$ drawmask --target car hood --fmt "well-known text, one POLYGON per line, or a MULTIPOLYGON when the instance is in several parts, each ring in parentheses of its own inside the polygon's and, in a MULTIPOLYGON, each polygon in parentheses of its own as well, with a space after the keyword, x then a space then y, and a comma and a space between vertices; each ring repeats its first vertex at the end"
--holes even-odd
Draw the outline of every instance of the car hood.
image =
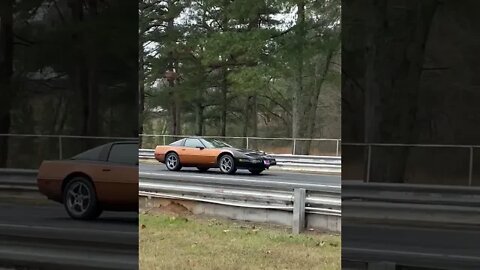
POLYGON ((265 156, 266 154, 265 152, 256 150, 247 149, 231 148, 226 148, 228 149, 235 152, 248 156, 252 157, 256 157, 265 156))

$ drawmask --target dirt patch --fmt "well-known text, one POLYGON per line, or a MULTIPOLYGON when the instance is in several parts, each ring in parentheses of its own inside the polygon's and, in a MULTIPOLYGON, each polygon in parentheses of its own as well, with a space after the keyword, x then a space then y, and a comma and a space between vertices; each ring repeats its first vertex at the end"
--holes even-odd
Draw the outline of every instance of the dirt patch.
POLYGON ((192 213, 185 205, 180 202, 165 199, 156 207, 152 207, 148 208, 143 211, 144 213, 157 214, 163 214, 175 216, 186 215, 191 215, 192 213))

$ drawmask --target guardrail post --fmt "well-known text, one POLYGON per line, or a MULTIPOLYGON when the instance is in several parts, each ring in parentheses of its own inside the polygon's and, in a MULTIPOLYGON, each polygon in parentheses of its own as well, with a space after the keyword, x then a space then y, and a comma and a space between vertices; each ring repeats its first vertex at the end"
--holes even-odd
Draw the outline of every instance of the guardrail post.
POLYGON ((302 232, 304 230, 305 226, 305 209, 306 193, 306 189, 300 188, 296 189, 294 189, 294 206, 293 213, 292 230, 293 234, 298 234, 302 232))
POLYGON ((166 145, 166 137, 164 134, 163 139, 163 145, 166 145))
POLYGON ((58 137, 59 153, 59 159, 61 160, 63 157, 62 140, 62 136, 60 136, 58 137))
POLYGON ((473 167, 473 152, 474 148, 472 147, 470 147, 470 151, 469 166, 469 174, 468 185, 471 186, 472 184, 473 167))
POLYGON ((366 178, 365 182, 369 182, 370 178, 371 159, 371 154, 372 146, 370 145, 368 145, 367 158, 367 163, 366 174, 366 178))
POLYGON ((294 137, 293 142, 292 156, 293 155, 295 155, 296 151, 296 140, 294 137))
POLYGON ((246 147, 248 150, 249 146, 249 137, 246 137, 246 147))
POLYGON ((336 156, 339 156, 339 140, 336 140, 336 156))

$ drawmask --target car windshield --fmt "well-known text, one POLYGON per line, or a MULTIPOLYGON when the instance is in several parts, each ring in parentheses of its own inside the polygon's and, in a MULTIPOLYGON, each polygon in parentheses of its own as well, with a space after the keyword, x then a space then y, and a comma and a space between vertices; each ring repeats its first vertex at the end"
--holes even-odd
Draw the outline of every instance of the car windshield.
POLYGON ((201 139, 202 143, 208 148, 221 148, 232 147, 232 146, 226 143, 219 140, 213 139, 201 139))

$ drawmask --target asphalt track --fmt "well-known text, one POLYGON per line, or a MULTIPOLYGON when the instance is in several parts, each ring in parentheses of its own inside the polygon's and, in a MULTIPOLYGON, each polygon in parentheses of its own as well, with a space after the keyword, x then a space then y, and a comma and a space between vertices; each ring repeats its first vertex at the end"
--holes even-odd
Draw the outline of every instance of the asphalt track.
POLYGON ((37 205, 15 202, 17 203, 0 203, 0 225, 6 224, 24 226, 39 226, 88 230, 99 230, 125 232, 138 232, 138 214, 134 212, 104 212, 97 220, 89 221, 84 221, 74 220, 70 218, 61 204, 49 202, 45 199, 45 204, 37 205))
POLYGON ((343 259, 348 261, 349 257, 346 250, 357 250, 365 252, 374 257, 395 261, 399 264, 415 266, 434 267, 441 269, 480 269, 480 231, 476 228, 469 227, 459 228, 419 228, 402 226, 386 225, 364 224, 348 224, 344 223, 342 226, 342 241, 344 250, 343 259))
POLYGON ((101 230, 125 232, 138 232, 138 220, 137 213, 105 212, 96 220, 90 221, 81 221, 70 219, 62 205, 48 202, 44 205, 36 205, 21 203, 0 203, 0 224, 9 224, 13 225, 42 226, 61 228, 76 228, 84 230, 101 230))
POLYGON ((64 269, 78 270, 83 269, 110 270, 129 269, 138 269, 138 214, 134 212, 104 212, 98 219, 90 221, 81 221, 71 219, 64 210, 63 205, 49 201, 45 198, 40 198, 36 196, 33 202, 22 201, 15 198, 9 202, 6 197, 2 198, 4 202, 0 203, 0 269, 5 266, 23 266, 19 269, 53 269, 57 270, 64 269))
POLYGON ((167 169, 164 164, 158 163, 160 164, 140 164, 139 169, 140 173, 146 173, 159 174, 165 176, 171 175, 176 177, 181 176, 187 179, 191 177, 191 180, 200 179, 205 180, 217 178, 232 179, 242 179, 257 180, 277 182, 287 182, 300 184, 321 184, 341 187, 341 180, 339 175, 324 175, 316 173, 304 173, 275 170, 266 170, 259 175, 253 175, 247 170, 237 170, 236 174, 232 175, 227 175, 222 173, 217 169, 211 169, 206 172, 200 172, 195 168, 183 168, 179 171, 174 172, 167 169))

